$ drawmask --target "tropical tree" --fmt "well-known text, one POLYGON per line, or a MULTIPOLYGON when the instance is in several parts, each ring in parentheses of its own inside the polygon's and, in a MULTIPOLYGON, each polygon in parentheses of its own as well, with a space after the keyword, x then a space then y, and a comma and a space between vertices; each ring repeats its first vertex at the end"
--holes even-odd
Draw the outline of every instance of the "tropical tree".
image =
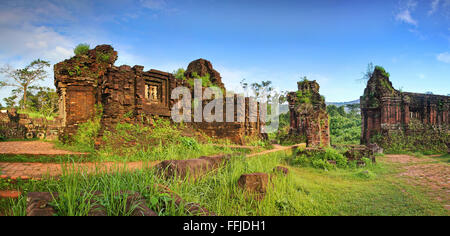
POLYGON ((364 82, 369 80, 370 79, 372 75, 374 70, 374 66, 372 62, 368 63, 367 67, 366 72, 364 72, 362 77, 361 80, 361 81, 365 81, 364 82))
POLYGON ((57 112, 58 108, 58 97, 59 99, 57 92, 53 89, 46 87, 39 87, 37 93, 33 95, 32 94, 34 102, 33 105, 35 110, 46 117, 49 117, 53 115, 57 112))
POLYGON ((7 87, 15 87, 20 94, 22 94, 22 101, 21 108, 26 110, 27 106, 27 95, 30 91, 28 90, 36 89, 35 85, 40 81, 44 80, 49 74, 45 71, 45 67, 50 67, 50 62, 38 59, 30 63, 29 65, 22 69, 15 69, 8 65, 0 69, 0 73, 5 75, 6 77, 0 81, 0 88, 7 87))
POLYGON ((17 104, 17 100, 18 96, 14 94, 11 96, 3 99, 3 101, 4 101, 7 108, 16 108, 17 104))

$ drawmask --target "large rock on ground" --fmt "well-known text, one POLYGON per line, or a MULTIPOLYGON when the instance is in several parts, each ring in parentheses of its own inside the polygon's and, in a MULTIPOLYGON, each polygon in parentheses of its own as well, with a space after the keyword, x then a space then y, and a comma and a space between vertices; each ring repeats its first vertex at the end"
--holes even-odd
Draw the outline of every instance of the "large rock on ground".
POLYGON ((179 207, 183 206, 185 210, 186 213, 190 215, 201 216, 216 216, 216 214, 215 213, 208 210, 197 203, 188 203, 184 200, 177 194, 167 187, 159 184, 153 187, 157 188, 160 193, 168 194, 172 200, 173 202, 174 200, 175 205, 179 207))
POLYGON ((132 195, 128 195, 127 200, 126 207, 127 211, 133 210, 131 212, 131 216, 158 216, 158 214, 152 210, 146 205, 144 197, 141 194, 136 192, 132 195))
POLYGON ((368 149, 369 149, 375 154, 382 154, 384 152, 383 148, 381 148, 378 144, 374 143, 369 144, 367 145, 368 149))
POLYGON ((229 160, 229 155, 218 155, 216 156, 207 156, 201 157, 197 159, 179 160, 166 160, 160 163, 157 167, 161 173, 162 173, 167 177, 177 177, 182 178, 189 177, 195 179, 197 179, 209 172, 218 168, 224 164, 229 160))
POLYGON ((238 183, 239 186, 248 192, 253 193, 258 193, 262 194, 266 193, 266 191, 268 183, 268 174, 264 173, 253 173, 249 174, 244 174, 239 178, 238 183))
POLYGON ((53 216, 56 214, 56 210, 51 206, 48 203, 52 201, 58 197, 58 193, 40 192, 30 192, 27 196, 27 206, 26 213, 27 211, 27 216, 53 216))
POLYGON ((371 149, 366 146, 359 146, 357 147, 353 147, 344 153, 344 155, 348 160, 349 161, 358 161, 358 165, 359 164, 363 165, 364 162, 363 162, 362 158, 368 158, 374 162, 375 164, 376 160, 374 153, 371 149))
POLYGON ((273 170, 273 172, 280 173, 284 174, 285 176, 288 175, 289 171, 289 169, 285 167, 281 166, 276 166, 273 170))

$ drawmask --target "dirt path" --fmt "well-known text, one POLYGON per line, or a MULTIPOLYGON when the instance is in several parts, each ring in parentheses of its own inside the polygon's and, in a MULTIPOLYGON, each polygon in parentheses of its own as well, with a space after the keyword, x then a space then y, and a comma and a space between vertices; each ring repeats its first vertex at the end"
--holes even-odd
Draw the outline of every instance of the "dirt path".
POLYGON ((450 211, 450 165, 438 161, 428 157, 419 158, 407 155, 387 155, 381 159, 385 162, 398 164, 403 169, 397 176, 405 178, 408 183, 418 186, 424 187, 430 189, 429 194, 437 200, 441 202, 446 209, 450 211))
POLYGON ((274 148, 269 150, 264 151, 257 153, 249 154, 245 156, 249 158, 252 157, 259 156, 275 152, 292 149, 301 146, 305 146, 305 144, 299 144, 288 146, 283 146, 276 144, 273 145, 274 148))
MULTIPOLYGON (((16 179, 18 178, 27 179, 31 178, 38 179, 44 176, 51 176, 53 177, 62 175, 65 170, 75 170, 75 171, 91 173, 115 171, 119 169, 135 170, 150 167, 157 165, 159 161, 148 162, 144 161, 137 162, 127 162, 129 163, 111 162, 83 163, 76 163, 63 165, 58 163, 32 163, 18 162, 14 163, 8 162, 0 162, 0 178, 7 178, 16 179)), ((75 154, 72 152, 54 149, 51 143, 35 141, 36 142, 8 142, 0 143, 1 144, 6 147, 5 143, 10 144, 7 150, 0 149, 0 153, 11 152, 8 154, 22 154, 25 152, 39 153, 47 155, 50 153, 62 152, 58 155, 65 155, 62 153, 67 152, 66 154, 75 154), (35 149, 29 150, 21 150, 32 146, 35 149), (50 147, 50 150, 45 148, 50 147)), ((274 145, 274 149, 264 151, 247 155, 246 157, 253 157, 294 148, 305 144, 297 144, 299 145, 286 146, 274 145)), ((238 147, 243 148, 247 146, 233 146, 234 148, 238 147)))
POLYGON ((15 179, 19 178, 23 179, 27 179, 31 178, 38 179, 44 176, 51 176, 53 177, 62 175, 65 171, 69 171, 73 170, 79 172, 91 173, 106 172, 121 170, 134 170, 152 167, 159 163, 159 161, 147 162, 139 161, 141 162, 130 162, 126 163, 114 162, 85 163, 64 164, 50 163, 8 163, 0 162, 0 178, 8 178, 15 179))
POLYGON ((9 142, 0 142, 0 154, 15 155, 47 155, 51 156, 58 155, 84 155, 87 153, 73 152, 64 150, 60 150, 55 148, 53 143, 48 142, 36 141, 13 141, 9 142))

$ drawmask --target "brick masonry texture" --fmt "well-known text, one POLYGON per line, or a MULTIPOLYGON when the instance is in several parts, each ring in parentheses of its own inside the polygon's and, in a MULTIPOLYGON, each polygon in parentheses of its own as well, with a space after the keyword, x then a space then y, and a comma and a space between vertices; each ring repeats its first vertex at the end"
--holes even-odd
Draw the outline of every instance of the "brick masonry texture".
POLYGON ((12 139, 35 138, 45 139, 49 140, 53 140, 57 139, 60 134, 61 130, 62 123, 62 119, 58 118, 53 120, 49 120, 42 118, 31 118, 26 114, 18 114, 16 109, 11 109, 0 113, 0 137, 12 139))
POLYGON ((290 135, 302 136, 306 138, 307 147, 325 147, 330 145, 330 140, 328 115, 324 98, 320 95, 319 90, 320 86, 315 80, 312 81, 305 80, 298 82, 298 92, 292 92, 288 93, 288 98, 290 114, 290 135))
MULTIPOLYGON (((450 97, 446 96, 405 92, 398 91, 393 88, 388 76, 384 71, 376 68, 368 82, 364 94, 360 99, 361 103, 362 127, 361 144, 369 144, 373 136, 379 134, 386 136, 399 132, 403 132, 409 136, 413 124, 417 124, 424 129, 433 130, 437 133, 449 133, 450 117, 449 109, 450 105, 450 97)), ((421 135, 421 132, 414 132, 414 135, 421 135)))
MULTIPOLYGON (((74 135, 79 125, 94 117, 97 108, 102 107, 103 111, 101 119, 101 131, 112 128, 116 124, 121 121, 131 122, 140 120, 144 117, 156 116, 170 118, 172 107, 179 101, 171 98, 171 93, 174 88, 181 86, 191 88, 192 94, 194 94, 188 80, 193 78, 194 74, 201 76, 208 74, 213 85, 225 90, 220 73, 213 69, 212 65, 209 61, 202 59, 195 60, 189 64, 185 74, 186 79, 176 79, 173 74, 153 69, 143 72, 143 66, 138 65, 131 67, 126 65, 118 66, 113 65, 117 58, 117 53, 110 45, 99 45, 84 55, 79 55, 54 65, 55 86, 60 97, 60 113, 63 129, 61 135, 66 138, 74 135)), ((244 136, 262 135, 258 112, 257 121, 251 120, 247 112, 244 121, 224 122, 198 122, 191 124, 208 135, 217 138, 225 138, 238 143, 242 143, 244 136)), ((245 107, 238 109, 234 109, 235 117, 242 109, 249 110, 249 101, 247 97, 245 107)), ((204 101, 204 106, 210 101, 204 101)), ((226 110, 224 106, 224 115, 226 110)))

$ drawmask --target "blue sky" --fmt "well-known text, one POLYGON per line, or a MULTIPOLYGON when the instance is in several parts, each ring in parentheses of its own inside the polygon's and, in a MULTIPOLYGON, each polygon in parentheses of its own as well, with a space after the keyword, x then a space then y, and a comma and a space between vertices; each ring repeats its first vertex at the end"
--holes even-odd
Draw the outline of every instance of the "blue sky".
MULTIPOLYGON (((93 47, 99 44, 110 44, 119 52, 119 59, 115 64, 142 65, 148 70, 153 68, 171 72, 181 67, 186 68, 190 61, 200 58, 209 59, 220 73, 227 88, 238 91, 239 81, 244 78, 250 82, 269 80, 280 90, 296 91, 296 83, 302 75, 317 80, 321 86, 321 93, 331 102, 356 100, 363 92, 365 84, 359 81, 369 62, 385 67, 391 75, 391 80, 396 88, 412 92, 431 92, 445 95, 450 93, 450 0, 335 1, 225 1, 206 0, 202 1, 142 0, 92 1, 85 0, 71 1, 25 1, 0 1, 0 65, 8 64, 20 68, 37 58, 48 60, 53 64, 73 56, 73 47, 80 43, 88 43, 93 47)), ((42 85, 53 86, 53 75, 50 69, 50 76, 42 85)), ((11 89, 1 89, 0 99, 9 95, 11 89)))

